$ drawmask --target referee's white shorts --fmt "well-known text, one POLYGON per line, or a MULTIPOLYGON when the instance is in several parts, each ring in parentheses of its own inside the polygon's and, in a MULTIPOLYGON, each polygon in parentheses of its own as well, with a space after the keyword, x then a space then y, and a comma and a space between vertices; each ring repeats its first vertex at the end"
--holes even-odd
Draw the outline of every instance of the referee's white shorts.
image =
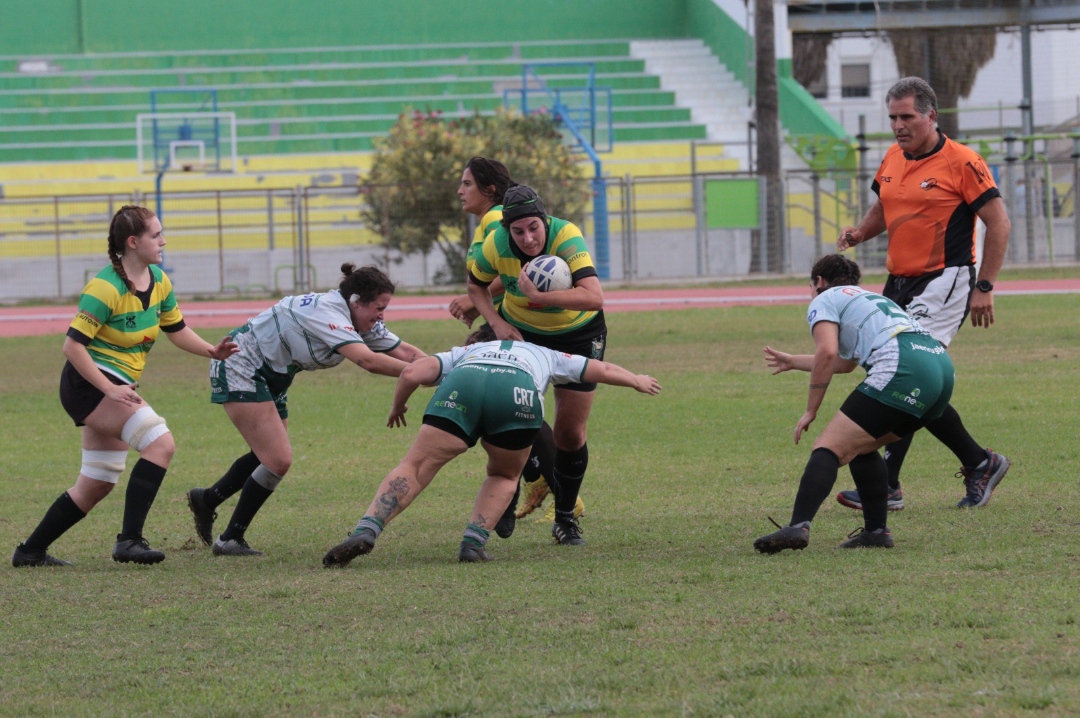
POLYGON ((975 268, 971 266, 948 267, 938 272, 920 277, 902 277, 890 276, 883 294, 897 303, 941 344, 947 348, 952 339, 963 325, 969 311, 969 303, 975 280, 975 268))

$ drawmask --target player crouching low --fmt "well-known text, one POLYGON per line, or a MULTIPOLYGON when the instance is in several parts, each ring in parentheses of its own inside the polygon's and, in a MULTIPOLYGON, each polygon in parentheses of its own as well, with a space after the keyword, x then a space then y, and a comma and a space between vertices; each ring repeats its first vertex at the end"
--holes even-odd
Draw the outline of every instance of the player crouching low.
POLYGON ((811 373, 806 409, 793 431, 795 444, 815 419, 834 373, 848 373, 860 364, 868 371, 865 379, 849 396, 816 441, 800 482, 790 524, 754 541, 754 549, 769 555, 787 549, 803 549, 809 544, 810 524, 824 500, 829 496, 841 465, 848 464, 863 503, 864 527, 851 534, 841 548, 893 547, 893 540, 887 525, 888 472, 878 448, 910 434, 943 415, 951 397, 954 380, 954 367, 943 346, 895 303, 878 294, 857 287, 862 274, 856 263, 838 254, 820 258, 811 271, 812 300, 806 316, 815 342, 815 355, 790 355, 765 346, 766 363, 778 373, 794 369, 811 373))
POLYGON ((468 338, 467 345, 417 361, 405 369, 398 381, 387 426, 404 426, 408 399, 420 385, 439 385, 427 407, 419 433, 404 459, 383 479, 367 511, 347 540, 329 550, 323 558, 324 567, 345 566, 355 557, 369 553, 386 525, 406 508, 446 464, 480 441, 488 455, 487 476, 479 491, 459 549, 460 562, 490 561, 492 557, 485 549, 490 533, 508 506, 543 419, 543 396, 550 383, 596 382, 633 388, 642 393, 657 395, 662 388, 653 377, 634 374, 614 364, 558 352, 523 341, 491 341, 495 334, 486 324, 468 338))

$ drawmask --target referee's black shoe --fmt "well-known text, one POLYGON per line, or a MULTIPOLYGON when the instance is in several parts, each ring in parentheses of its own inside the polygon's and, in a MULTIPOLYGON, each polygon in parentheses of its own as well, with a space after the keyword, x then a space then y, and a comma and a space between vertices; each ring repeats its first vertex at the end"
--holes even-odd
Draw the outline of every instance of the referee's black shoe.
POLYGON ((581 529, 577 521, 573 516, 573 511, 565 512, 557 510, 555 519, 552 530, 552 535, 555 542, 561 545, 585 545, 586 541, 581 535, 581 529))
POLYGON ((119 534, 112 553, 112 559, 117 562, 124 563, 134 563, 148 565, 159 563, 165 559, 164 552, 150 548, 148 542, 141 536, 130 539, 125 539, 119 534))
POLYGON ((39 551, 29 551, 25 549, 23 544, 19 543, 12 556, 12 563, 13 567, 42 567, 65 566, 73 565, 71 562, 55 558, 47 553, 45 550, 39 551))
POLYGON ((881 528, 874 531, 867 531, 863 526, 848 534, 848 539, 840 544, 839 547, 848 549, 853 548, 891 548, 895 545, 890 532, 888 528, 881 528))

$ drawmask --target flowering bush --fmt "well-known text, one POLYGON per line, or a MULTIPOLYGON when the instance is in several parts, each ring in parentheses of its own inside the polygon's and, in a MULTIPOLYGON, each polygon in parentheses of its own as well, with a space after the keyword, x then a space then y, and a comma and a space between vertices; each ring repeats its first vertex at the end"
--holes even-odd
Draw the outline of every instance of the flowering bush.
POLYGON ((446 269, 437 275, 445 283, 464 281, 464 258, 471 240, 468 215, 462 211, 457 192, 463 168, 472 156, 484 156, 504 162, 515 181, 535 187, 551 214, 580 223, 591 191, 576 158, 549 114, 524 115, 499 110, 494 116, 475 115, 447 121, 438 111, 404 113, 387 136, 376 141, 376 153, 370 174, 360 184, 368 199, 364 220, 394 248, 406 254, 431 252, 437 246, 446 259, 446 269))

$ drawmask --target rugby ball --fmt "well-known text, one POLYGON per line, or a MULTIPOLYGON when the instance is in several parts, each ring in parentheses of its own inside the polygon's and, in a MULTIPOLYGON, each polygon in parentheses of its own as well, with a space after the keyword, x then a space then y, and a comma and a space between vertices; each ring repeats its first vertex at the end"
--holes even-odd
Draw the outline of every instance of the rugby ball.
POLYGON ((525 267, 526 274, 540 292, 556 291, 570 289, 573 285, 572 275, 568 264, 559 256, 543 254, 536 257, 529 261, 525 267))

